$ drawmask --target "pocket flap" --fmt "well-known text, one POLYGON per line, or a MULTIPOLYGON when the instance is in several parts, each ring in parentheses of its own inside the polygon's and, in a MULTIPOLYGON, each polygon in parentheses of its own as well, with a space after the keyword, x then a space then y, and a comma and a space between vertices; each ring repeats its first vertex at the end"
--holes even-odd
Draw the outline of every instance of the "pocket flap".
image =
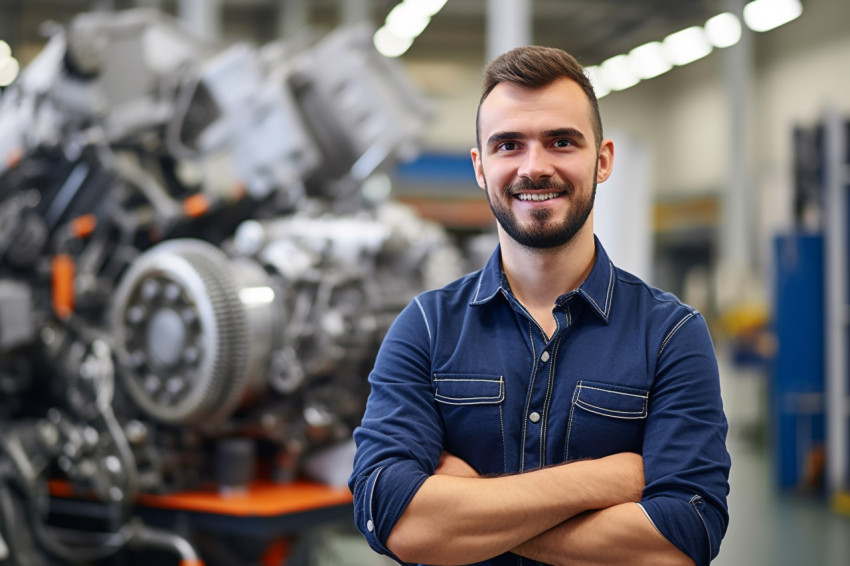
POLYGON ((459 405, 496 404, 501 403, 504 399, 504 381, 503 376, 454 374, 434 374, 435 398, 440 403, 459 405))
POLYGON ((587 411, 609 417, 625 419, 643 419, 647 417, 648 397, 648 391, 601 383, 584 381, 580 381, 576 386, 575 405, 587 411))

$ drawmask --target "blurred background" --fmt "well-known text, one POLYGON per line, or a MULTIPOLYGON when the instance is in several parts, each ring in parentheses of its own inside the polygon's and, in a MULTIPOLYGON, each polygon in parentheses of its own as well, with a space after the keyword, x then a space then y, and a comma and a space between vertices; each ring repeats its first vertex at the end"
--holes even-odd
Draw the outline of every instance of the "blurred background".
POLYGON ((390 320, 413 294, 482 266, 495 244, 493 220, 469 163, 482 68, 489 59, 520 44, 562 47, 585 64, 598 92, 605 134, 616 142, 615 174, 597 192, 597 232, 615 263, 697 307, 708 320, 717 349, 732 457, 729 530, 715 565, 846 565, 850 560, 850 278, 850 199, 850 4, 845 0, 84 0, 0 0, 0 449, 0 564, 160 564, 204 558, 208 564, 374 564, 380 562, 350 529, 346 482, 350 432, 362 410, 365 371, 390 320), (271 479, 269 488, 307 476, 294 492, 254 492, 253 478, 271 479), (207 500, 190 500, 195 492, 213 479, 217 485, 207 500), (287 500, 266 510, 257 501, 287 500))

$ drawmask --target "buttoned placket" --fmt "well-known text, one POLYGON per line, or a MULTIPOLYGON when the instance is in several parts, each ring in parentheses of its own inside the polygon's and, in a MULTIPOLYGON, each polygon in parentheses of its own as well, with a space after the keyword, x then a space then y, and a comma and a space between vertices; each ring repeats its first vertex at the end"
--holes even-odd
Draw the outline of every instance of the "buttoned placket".
POLYGON ((558 346, 568 325, 569 317, 565 306, 557 306, 553 312, 557 320, 556 330, 548 340, 541 328, 523 308, 521 313, 527 321, 528 327, 527 337, 529 341, 533 363, 530 368, 526 405, 524 413, 525 419, 522 438, 522 455, 520 463, 520 471, 535 469, 547 465, 546 432, 547 434, 547 415, 555 381, 555 363, 558 346))

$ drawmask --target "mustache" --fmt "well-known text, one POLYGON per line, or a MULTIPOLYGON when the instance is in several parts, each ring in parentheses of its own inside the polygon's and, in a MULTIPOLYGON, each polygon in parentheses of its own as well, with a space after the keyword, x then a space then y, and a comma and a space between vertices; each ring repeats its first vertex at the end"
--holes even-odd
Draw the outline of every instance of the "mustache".
POLYGON ((506 197, 524 191, 538 191, 547 190, 555 192, 561 192, 565 193, 569 196, 573 193, 574 189, 573 185, 567 182, 562 183, 547 179, 536 181, 526 178, 505 186, 502 192, 506 197))

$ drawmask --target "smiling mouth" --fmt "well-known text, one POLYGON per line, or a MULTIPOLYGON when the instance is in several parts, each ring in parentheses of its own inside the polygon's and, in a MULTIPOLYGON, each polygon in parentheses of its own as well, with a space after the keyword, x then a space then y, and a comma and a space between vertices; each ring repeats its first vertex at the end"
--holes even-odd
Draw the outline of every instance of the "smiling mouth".
POLYGON ((540 202, 545 201, 556 198, 565 194, 565 192, 551 192, 549 193, 523 193, 515 195, 517 199, 523 201, 527 201, 540 202))

